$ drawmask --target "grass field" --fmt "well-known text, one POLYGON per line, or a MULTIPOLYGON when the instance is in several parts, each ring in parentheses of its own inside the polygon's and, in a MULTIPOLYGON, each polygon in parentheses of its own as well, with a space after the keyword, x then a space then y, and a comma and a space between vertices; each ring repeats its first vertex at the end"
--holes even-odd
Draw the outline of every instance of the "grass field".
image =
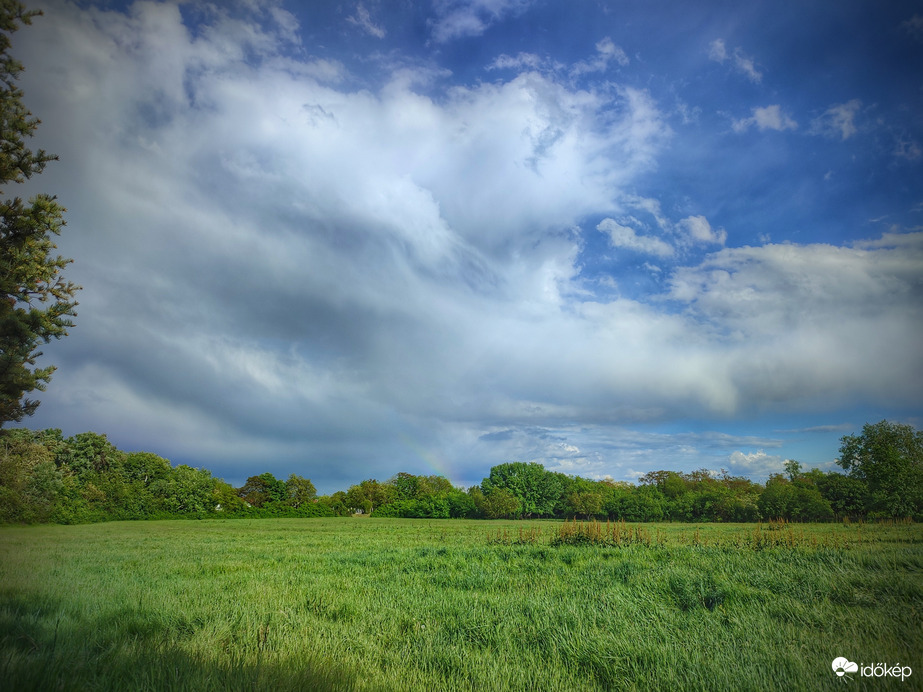
POLYGON ((807 525, 757 528, 752 525, 646 525, 641 532, 623 526, 616 545, 612 527, 596 529, 607 541, 567 539, 560 522, 497 522, 339 518, 145 522, 0 528, 0 690, 311 690, 315 689, 472 690, 732 690, 921 689, 923 684, 923 527, 916 525, 807 525), (830 662, 841 655, 855 662, 911 666, 910 679, 837 678, 830 662))

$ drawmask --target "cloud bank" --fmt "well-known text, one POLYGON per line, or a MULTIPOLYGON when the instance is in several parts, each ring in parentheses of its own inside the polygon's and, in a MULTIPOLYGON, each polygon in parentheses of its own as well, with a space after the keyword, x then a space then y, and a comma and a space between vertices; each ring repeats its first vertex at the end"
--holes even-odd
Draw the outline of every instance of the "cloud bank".
MULTIPOLYGON (((338 60, 312 56, 278 6, 257 4, 247 21, 210 5, 194 29, 176 4, 137 3, 128 15, 61 4, 35 25, 19 53, 36 80, 26 82, 31 108, 42 116, 41 144, 63 160, 43 176, 70 210, 62 251, 77 258, 72 278, 83 285, 78 327, 67 341, 46 350, 61 367, 42 415, 131 439, 175 458, 198 459, 228 476, 267 461, 312 475, 322 488, 370 477, 430 467, 460 482, 476 482, 492 464, 520 457, 574 473, 631 476, 655 442, 673 460, 685 460, 683 444, 649 438, 625 444, 630 424, 828 408, 847 400, 916 402, 923 383, 922 232, 888 235, 846 248, 823 243, 727 247, 728 231, 695 212, 673 223, 635 190, 674 136, 660 104, 644 89, 607 81, 578 88, 570 78, 628 63, 627 55, 608 38, 565 71, 543 71, 527 56, 502 63, 510 73, 493 81, 439 87, 428 65, 381 66, 386 77, 372 85, 338 60), (640 300, 600 290, 604 277, 589 274, 582 259, 588 242, 602 231, 611 251, 663 261, 663 287, 640 300), (633 216, 641 208, 657 220, 647 232, 633 216)), ((433 41, 478 35, 499 17, 522 11, 524 2, 437 3, 433 41)), ((734 445, 772 446, 772 439, 736 439, 717 449, 716 466, 768 469, 764 456, 747 456, 734 445)), ((774 104, 733 125, 735 130, 792 130, 796 123, 774 104)), ((345 23, 378 39, 386 34, 361 4, 345 23)), ((852 133, 848 104, 823 120, 846 138, 852 133)), ((729 56, 752 80, 758 72, 737 50, 729 56)))

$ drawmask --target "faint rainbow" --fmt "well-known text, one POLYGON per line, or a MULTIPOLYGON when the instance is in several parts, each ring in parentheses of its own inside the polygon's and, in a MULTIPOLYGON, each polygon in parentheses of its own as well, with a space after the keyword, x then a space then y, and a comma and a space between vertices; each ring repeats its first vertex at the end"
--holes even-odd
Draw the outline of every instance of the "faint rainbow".
POLYGON ((399 436, 403 444, 434 473, 429 475, 437 475, 445 477, 454 484, 451 470, 447 461, 425 446, 405 433, 400 431, 399 436))

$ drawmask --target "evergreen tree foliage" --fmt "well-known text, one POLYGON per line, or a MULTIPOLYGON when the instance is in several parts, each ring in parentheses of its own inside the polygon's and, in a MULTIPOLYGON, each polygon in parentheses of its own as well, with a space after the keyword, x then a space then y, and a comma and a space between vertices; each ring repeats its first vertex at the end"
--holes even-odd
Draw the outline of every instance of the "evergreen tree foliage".
MULTIPOLYGON (((77 304, 73 297, 79 287, 63 278, 62 270, 72 261, 54 253, 56 246, 53 240, 64 226, 63 209, 52 195, 39 194, 25 202, 19 197, 0 201, 0 426, 11 421, 19 421, 33 413, 40 402, 24 397, 31 392, 44 390, 55 366, 36 367, 39 345, 66 335, 77 304)), ((30 24, 33 17, 42 13, 26 10, 22 4, 13 0, 0 0, 0 200, 4 198, 9 183, 21 183, 42 172, 47 163, 57 158, 40 149, 34 152, 26 147, 26 138, 32 136, 40 122, 22 104, 23 92, 15 85, 23 69, 22 64, 10 56, 11 36, 22 24, 30 24)))

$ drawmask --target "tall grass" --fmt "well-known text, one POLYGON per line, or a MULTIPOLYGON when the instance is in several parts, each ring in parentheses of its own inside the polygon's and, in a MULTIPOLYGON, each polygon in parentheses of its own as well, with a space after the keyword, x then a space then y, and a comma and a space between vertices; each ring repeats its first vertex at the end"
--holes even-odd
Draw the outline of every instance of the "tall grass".
MULTIPOLYGON (((769 548, 820 548, 849 549, 861 544, 863 539, 862 524, 856 524, 853 532, 823 530, 816 526, 792 523, 784 520, 769 520, 765 528, 762 522, 748 525, 746 530, 723 531, 713 526, 704 532, 701 526, 675 532, 670 545, 730 547, 740 549, 762 550, 769 548)), ((496 535, 488 537, 488 543, 511 544, 537 543, 545 540, 551 546, 569 545, 591 545, 617 548, 632 545, 663 548, 668 544, 667 535, 661 527, 649 528, 645 525, 631 525, 624 521, 606 522, 595 520, 583 522, 574 519, 560 524, 545 536, 536 528, 520 529, 515 539, 506 529, 497 529, 496 535)), ((881 526, 909 526, 913 524, 892 522, 881 526)), ((875 531, 876 536, 882 535, 884 531, 880 528, 875 531)))
POLYGON ((781 536, 757 547, 752 525, 600 525, 550 522, 510 523, 345 518, 129 523, 0 529, 0 688, 15 690, 255 690, 456 690, 839 689, 843 683, 829 667, 834 657, 907 664, 923 675, 918 615, 923 611, 923 532, 917 525, 784 525, 759 527, 759 536, 781 536), (592 539, 560 540, 562 534, 592 539))

